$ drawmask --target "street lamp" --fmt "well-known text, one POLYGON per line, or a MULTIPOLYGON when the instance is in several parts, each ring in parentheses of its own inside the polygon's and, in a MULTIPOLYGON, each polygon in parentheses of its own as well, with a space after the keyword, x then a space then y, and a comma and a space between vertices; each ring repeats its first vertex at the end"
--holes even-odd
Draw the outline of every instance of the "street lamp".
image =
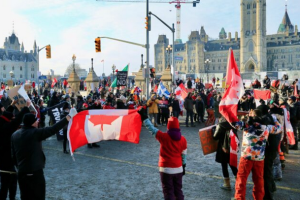
POLYGON ((209 67, 209 63, 212 62, 208 59, 206 59, 205 62, 205 67, 207 68, 205 68, 207 75, 207 84, 209 81, 208 73, 209 67))
POLYGON ((114 75, 116 67, 114 64, 112 67, 113 75, 113 77, 112 82, 114 79, 114 75))
POLYGON ((74 53, 72 57, 73 63, 73 72, 75 72, 75 63, 76 57, 74 53))
POLYGON ((169 60, 168 58, 169 62, 168 67, 170 67, 170 53, 172 52, 172 48, 169 44, 167 48, 166 47, 167 54, 168 52, 169 60))

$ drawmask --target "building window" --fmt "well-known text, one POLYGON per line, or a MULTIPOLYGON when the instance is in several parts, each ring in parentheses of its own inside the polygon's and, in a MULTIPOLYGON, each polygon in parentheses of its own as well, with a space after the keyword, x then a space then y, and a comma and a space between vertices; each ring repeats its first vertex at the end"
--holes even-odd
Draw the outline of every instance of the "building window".
POLYGON ((3 74, 3 78, 6 78, 6 74, 3 74))
POLYGON ((253 8, 256 8, 256 3, 254 3, 253 6, 253 8))
POLYGON ((12 70, 14 70, 14 66, 13 65, 12 70))
POLYGON ((20 74, 20 78, 22 78, 22 74, 20 74))
POLYGON ((6 70, 6 66, 4 64, 3 69, 4 70, 6 70))
POLYGON ((248 48, 249 52, 253 52, 254 46, 253 41, 250 41, 249 44, 248 48))
POLYGON ((20 66, 20 71, 22 71, 22 66, 20 66))

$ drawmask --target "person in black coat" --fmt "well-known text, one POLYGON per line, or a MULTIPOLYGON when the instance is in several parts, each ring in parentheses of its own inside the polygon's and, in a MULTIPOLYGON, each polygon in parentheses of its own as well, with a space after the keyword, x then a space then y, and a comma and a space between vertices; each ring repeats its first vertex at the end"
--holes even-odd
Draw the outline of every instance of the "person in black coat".
MULTIPOLYGON (((69 153, 66 148, 67 147, 67 143, 68 139, 67 138, 67 134, 68 124, 64 126, 63 129, 63 151, 66 155, 67 154, 69 153)), ((69 103, 65 103, 63 107, 63 110, 60 117, 62 119, 66 117, 69 113, 70 109, 71 109, 69 103)))
MULTIPOLYGON (((13 115, 14 105, 17 101, 13 101, 11 106, 8 107, 6 111, 3 112, 3 114, 0 118, 0 128, 1 132, 0 137, 0 170, 11 172, 16 172, 13 161, 11 157, 11 137, 14 132, 18 129, 22 121, 23 115, 30 112, 28 107, 29 107, 31 103, 30 100, 26 102, 26 108, 25 106, 13 120, 13 115)), ((17 188, 17 178, 15 174, 4 173, 0 173, 1 177, 0 199, 6 199, 9 190, 9 195, 10 199, 15 199, 17 188)))
POLYGON ((192 89, 192 82, 190 77, 187 82, 187 87, 188 89, 192 89))
POLYGON ((222 167, 222 171, 224 179, 224 184, 220 187, 223 189, 227 190, 231 190, 229 175, 228 168, 228 164, 232 171, 232 172, 235 177, 237 176, 238 169, 236 167, 229 165, 229 164, 230 156, 230 131, 232 128, 234 133, 238 138, 237 134, 237 130, 232 127, 228 121, 223 117, 221 117, 214 133, 213 137, 215 140, 219 140, 217 149, 216 158, 216 162, 220 163, 222 167))
POLYGON ((266 75, 263 81, 263 88, 268 89, 270 89, 271 83, 270 78, 266 75))
POLYGON ((196 102, 195 100, 195 105, 198 119, 197 120, 200 124, 200 122, 204 122, 204 118, 205 106, 203 100, 202 101, 201 97, 199 93, 197 96, 196 102))
POLYGON ((173 116, 177 118, 179 118, 179 115, 181 111, 180 106, 179 100, 177 98, 175 94, 173 95, 173 99, 171 103, 173 116))
POLYGON ((45 156, 43 151, 41 142, 51 136, 55 134, 65 126, 68 122, 76 113, 75 109, 73 109, 68 116, 64 118, 54 125, 50 127, 42 128, 38 128, 38 121, 34 114, 29 113, 25 114, 23 118, 23 127, 17 131, 12 134, 11 141, 12 157, 16 164, 18 169, 18 179, 21 196, 21 199, 45 199, 45 180, 43 170, 45 166, 45 156))
POLYGON ((52 107, 60 103, 59 94, 55 91, 54 91, 50 100, 48 107, 52 107))

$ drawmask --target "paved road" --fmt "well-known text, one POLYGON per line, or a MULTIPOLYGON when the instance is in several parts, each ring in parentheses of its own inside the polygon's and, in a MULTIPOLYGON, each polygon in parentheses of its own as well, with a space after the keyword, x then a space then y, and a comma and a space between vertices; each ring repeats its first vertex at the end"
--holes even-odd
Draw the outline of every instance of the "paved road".
MULTIPOLYGON (((57 141, 55 137, 53 137, 43 143, 44 150, 47 158, 45 172, 47 187, 47 199, 133 199, 144 200, 163 199, 162 191, 157 166, 159 151, 159 144, 150 134, 144 127, 141 133, 140 144, 134 144, 116 141, 105 141, 101 142, 101 148, 88 149, 87 147, 83 147, 76 151, 75 156, 75 163, 70 156, 62 153, 62 143, 57 141)), ((200 199, 211 200, 215 199, 222 200, 227 200, 234 196, 234 190, 230 191, 223 191, 219 187, 222 183, 221 165, 215 162, 215 154, 203 156, 198 134, 199 128, 204 126, 198 124, 197 127, 181 127, 183 135, 187 138, 188 143, 187 172, 183 180, 183 192, 187 200, 200 199)), ((287 158, 283 181, 277 183, 278 189, 275 195, 276 199, 286 200, 293 199, 300 199, 300 163, 299 159, 300 155, 300 151, 291 151, 287 158)), ((252 199, 251 192, 253 186, 251 177, 248 178, 249 183, 247 187, 247 199, 252 199)), ((163 126, 159 128, 164 132, 167 128, 163 126)))
MULTIPOLYGON (((47 157, 47 165, 45 171, 47 183, 47 197, 50 199, 162 199, 162 194, 157 165, 159 150, 159 144, 149 133, 144 127, 141 134, 140 144, 134 144, 116 141, 107 141, 101 142, 101 149, 90 149, 83 147, 76 152, 75 157, 75 163, 69 156, 62 153, 62 144, 53 137, 44 143, 45 152, 47 157)), ((186 199, 230 199, 234 194, 234 190, 230 192, 226 191, 222 191, 219 187, 222 183, 222 176, 220 164, 214 162, 215 154, 203 156, 201 146, 199 141, 198 130, 204 125, 198 125, 194 128, 187 128, 182 125, 182 133, 187 138, 188 144, 188 151, 187 174, 184 178, 183 183, 183 189, 186 199)), ((275 195, 277 199, 300 199, 300 184, 295 184, 300 182, 300 163, 299 159, 300 155, 299 151, 291 151, 287 158, 287 164, 284 174, 284 179, 277 183, 278 189, 275 195)), ((247 199, 252 199, 251 194, 252 186, 250 177, 247 189, 247 199)), ((163 126, 159 128, 164 131, 167 127, 163 126)))

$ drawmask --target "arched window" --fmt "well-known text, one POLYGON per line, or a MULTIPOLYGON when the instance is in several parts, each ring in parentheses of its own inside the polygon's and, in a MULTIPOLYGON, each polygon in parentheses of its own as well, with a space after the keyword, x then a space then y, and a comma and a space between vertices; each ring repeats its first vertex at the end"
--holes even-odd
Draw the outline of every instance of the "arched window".
POLYGON ((6 66, 4 64, 3 69, 4 70, 6 70, 6 66))
POLYGON ((20 66, 20 71, 22 71, 22 66, 20 66))
POLYGON ((254 3, 253 6, 253 8, 256 8, 256 3, 254 3))
POLYGON ((249 43, 248 47, 248 51, 251 52, 253 52, 254 49, 254 45, 252 39, 249 43))

